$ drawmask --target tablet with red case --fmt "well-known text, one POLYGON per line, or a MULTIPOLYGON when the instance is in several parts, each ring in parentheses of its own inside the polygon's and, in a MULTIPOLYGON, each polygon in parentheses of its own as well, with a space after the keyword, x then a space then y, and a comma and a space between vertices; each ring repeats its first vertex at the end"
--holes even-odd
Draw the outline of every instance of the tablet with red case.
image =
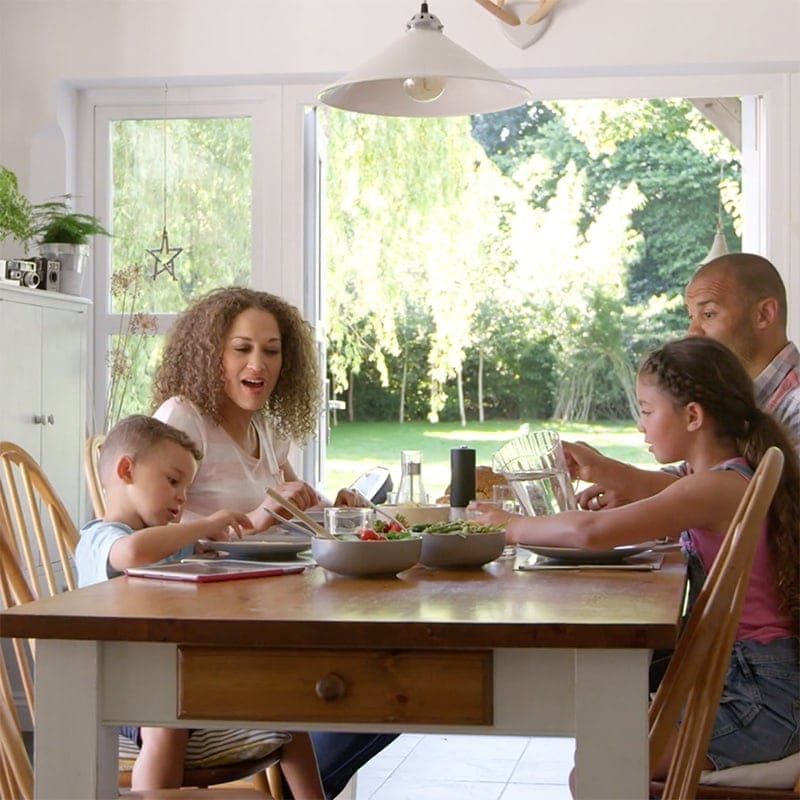
POLYGON ((281 567, 253 564, 227 564, 223 561, 191 561, 129 568, 124 571, 126 575, 136 577, 197 582, 212 582, 257 577, 266 577, 299 573, 306 568, 300 565, 281 567))

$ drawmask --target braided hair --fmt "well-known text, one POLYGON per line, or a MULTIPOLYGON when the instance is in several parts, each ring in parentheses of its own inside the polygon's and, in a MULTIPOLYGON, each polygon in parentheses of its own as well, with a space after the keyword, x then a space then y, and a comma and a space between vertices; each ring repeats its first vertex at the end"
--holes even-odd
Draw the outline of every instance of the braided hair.
POLYGON ((757 408, 751 379, 737 358, 726 346, 709 337, 692 336, 670 342, 646 356, 639 368, 639 376, 650 378, 680 406, 696 401, 713 421, 716 433, 720 438, 735 440, 738 451, 754 470, 770 445, 780 447, 785 459, 783 471, 768 514, 768 544, 781 609, 790 614, 796 632, 800 618, 800 468, 797 455, 783 426, 775 418, 757 408))

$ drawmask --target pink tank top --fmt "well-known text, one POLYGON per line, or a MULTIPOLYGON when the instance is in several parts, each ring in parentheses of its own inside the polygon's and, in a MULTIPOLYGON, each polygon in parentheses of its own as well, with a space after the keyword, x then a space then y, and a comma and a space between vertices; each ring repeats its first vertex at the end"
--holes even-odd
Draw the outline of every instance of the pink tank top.
MULTIPOLYGON (((745 598, 740 621, 736 636, 736 640, 754 640, 764 644, 774 639, 793 635, 790 617, 780 612, 767 539, 767 522, 765 521, 759 534, 749 586, 745 598)), ((691 528, 681 536, 686 551, 695 553, 700 559, 707 574, 719 550, 723 537, 720 533, 699 528, 691 528)), ((733 470, 744 476, 748 481, 752 477, 753 471, 742 456, 724 461, 712 468, 716 470, 733 470)))

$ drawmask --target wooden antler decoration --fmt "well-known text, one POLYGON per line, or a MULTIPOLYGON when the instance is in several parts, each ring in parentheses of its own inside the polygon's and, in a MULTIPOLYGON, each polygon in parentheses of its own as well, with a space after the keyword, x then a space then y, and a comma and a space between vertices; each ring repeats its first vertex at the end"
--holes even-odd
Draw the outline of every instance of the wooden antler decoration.
POLYGON ((541 36, 550 21, 548 16, 560 0, 538 0, 538 2, 526 2, 526 0, 512 0, 508 3, 504 0, 476 0, 476 2, 500 20, 504 25, 513 28, 518 28, 522 22, 517 10, 527 15, 524 21, 527 26, 536 26, 543 23, 537 31, 525 33, 520 30, 513 32, 504 27, 504 32, 511 41, 523 48, 528 46, 541 36))

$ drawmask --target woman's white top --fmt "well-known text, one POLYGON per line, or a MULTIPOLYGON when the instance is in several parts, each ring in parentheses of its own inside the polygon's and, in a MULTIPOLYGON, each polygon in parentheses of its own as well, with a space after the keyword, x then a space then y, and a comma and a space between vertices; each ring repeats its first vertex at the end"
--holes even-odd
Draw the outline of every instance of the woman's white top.
POLYGON ((265 488, 276 486, 284 481, 283 465, 287 464, 291 442, 274 435, 265 417, 260 414, 254 415, 252 422, 259 441, 259 458, 254 457, 245 452, 222 427, 200 411, 191 401, 178 397, 171 397, 158 408, 153 417, 184 431, 196 444, 203 454, 197 474, 189 489, 183 516, 185 521, 208 515, 224 508, 247 514, 265 501, 265 488))

